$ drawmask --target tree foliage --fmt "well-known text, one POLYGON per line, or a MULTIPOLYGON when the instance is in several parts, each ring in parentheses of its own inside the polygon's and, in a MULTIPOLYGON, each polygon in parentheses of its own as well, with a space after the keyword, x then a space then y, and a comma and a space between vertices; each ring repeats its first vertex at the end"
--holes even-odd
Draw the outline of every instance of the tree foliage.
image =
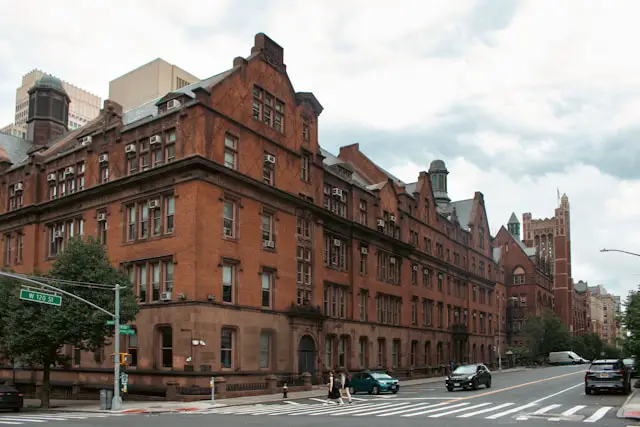
MULTIPOLYGON (((23 361, 43 368, 43 386, 42 407, 49 407, 49 385, 50 369, 57 364, 65 363, 68 359, 61 352, 63 346, 69 345, 88 351, 95 351, 104 345, 107 338, 113 336, 113 327, 106 326, 106 320, 111 319, 108 315, 80 301, 68 296, 63 296, 62 306, 59 307, 19 300, 19 288, 31 285, 23 281, 3 278, 1 284, 6 297, 0 301, 0 345, 8 358, 18 357, 23 361)), ((113 267, 109 261, 105 247, 90 237, 86 240, 72 239, 63 252, 59 254, 51 269, 44 277, 61 280, 112 286, 119 284, 125 288, 120 291, 121 310, 120 314, 122 324, 135 319, 138 309, 132 287, 127 278, 121 271, 113 267)), ((54 286, 85 299, 110 312, 114 311, 114 290, 68 284, 56 282, 54 286)))
POLYGON ((542 316, 528 319, 524 329, 527 336, 532 358, 538 358, 547 357, 549 352, 569 350, 571 343, 571 334, 569 330, 559 317, 549 310, 543 312, 542 316))
POLYGON ((625 310, 622 316, 622 322, 628 332, 628 336, 624 337, 623 346, 626 354, 630 356, 635 357, 640 361, 640 292, 638 290, 630 292, 625 301, 625 310))

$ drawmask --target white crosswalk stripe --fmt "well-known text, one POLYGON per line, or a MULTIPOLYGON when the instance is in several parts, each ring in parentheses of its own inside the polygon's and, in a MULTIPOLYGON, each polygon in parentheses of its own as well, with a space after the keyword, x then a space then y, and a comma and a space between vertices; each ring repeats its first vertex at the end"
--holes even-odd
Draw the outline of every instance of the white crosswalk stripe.
POLYGON ((118 416, 125 416, 130 414, 83 413, 54 413, 46 414, 28 413, 20 414, 0 413, 0 426, 7 425, 14 425, 27 426, 31 424, 41 426, 46 423, 64 422, 59 424, 63 426, 65 421, 85 420, 95 418, 102 418, 118 416))
POLYGON ((472 400, 454 399, 438 403, 432 401, 428 403, 404 399, 400 398, 391 400, 367 399, 349 404, 340 405, 319 399, 320 403, 310 400, 302 402, 275 404, 261 404, 224 407, 192 412, 190 414, 273 416, 322 416, 365 417, 370 416, 385 417, 396 416, 413 418, 417 417, 434 418, 483 418, 489 420, 494 420, 509 417, 519 420, 527 420, 533 418, 538 420, 594 423, 606 416, 614 407, 589 407, 585 405, 572 405, 552 404, 544 406, 536 402, 476 402, 472 400))

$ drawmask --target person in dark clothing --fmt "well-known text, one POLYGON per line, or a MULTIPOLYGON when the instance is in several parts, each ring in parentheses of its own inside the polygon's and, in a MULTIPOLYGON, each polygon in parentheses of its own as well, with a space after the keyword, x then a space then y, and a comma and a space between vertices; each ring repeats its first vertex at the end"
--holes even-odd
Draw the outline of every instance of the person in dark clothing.
POLYGON ((342 395, 346 395, 350 404, 352 403, 352 395, 351 397, 350 391, 351 383, 349 374, 346 368, 342 368, 341 376, 341 380, 342 386, 341 393, 342 395))
POLYGON ((328 395, 328 399, 327 404, 332 403, 337 400, 340 405, 344 405, 342 398, 340 393, 342 386, 340 379, 336 377, 335 373, 332 369, 329 374, 328 395))

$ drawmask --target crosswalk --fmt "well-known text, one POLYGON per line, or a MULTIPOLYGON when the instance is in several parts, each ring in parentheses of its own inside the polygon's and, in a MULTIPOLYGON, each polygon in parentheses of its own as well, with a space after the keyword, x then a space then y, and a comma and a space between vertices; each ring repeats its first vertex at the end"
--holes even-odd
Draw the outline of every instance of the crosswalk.
POLYGON ((7 425, 43 425, 43 423, 59 423, 61 427, 65 426, 71 422, 92 419, 112 417, 125 416, 128 414, 93 413, 73 412, 65 413, 61 412, 57 413, 39 414, 28 414, 30 413, 18 414, 6 413, 0 412, 0 426, 7 425))
POLYGON ((614 406, 599 406, 548 404, 533 402, 478 402, 471 400, 448 400, 444 402, 418 402, 399 399, 377 400, 364 399, 350 404, 339 405, 335 404, 287 402, 282 404, 260 404, 223 407, 191 412, 191 414, 275 416, 326 416, 337 417, 341 416, 364 417, 391 417, 459 418, 464 419, 483 418, 489 420, 512 418, 520 421, 529 420, 566 421, 594 423, 611 414, 615 414, 614 406))

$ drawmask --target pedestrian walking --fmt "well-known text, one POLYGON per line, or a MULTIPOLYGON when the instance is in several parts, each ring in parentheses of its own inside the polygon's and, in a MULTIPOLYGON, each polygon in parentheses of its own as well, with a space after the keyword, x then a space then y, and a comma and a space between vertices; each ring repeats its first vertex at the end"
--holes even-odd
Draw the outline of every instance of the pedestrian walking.
POLYGON ((329 374, 328 395, 328 399, 327 404, 332 403, 337 403, 334 401, 337 401, 339 405, 344 405, 344 403, 341 396, 341 392, 342 384, 339 377, 335 375, 335 373, 332 369, 329 374))
POLYGON ((351 385, 350 376, 347 369, 343 367, 341 374, 341 383, 342 385, 341 394, 347 396, 349 404, 353 403, 352 402, 352 397, 350 391, 351 385))

